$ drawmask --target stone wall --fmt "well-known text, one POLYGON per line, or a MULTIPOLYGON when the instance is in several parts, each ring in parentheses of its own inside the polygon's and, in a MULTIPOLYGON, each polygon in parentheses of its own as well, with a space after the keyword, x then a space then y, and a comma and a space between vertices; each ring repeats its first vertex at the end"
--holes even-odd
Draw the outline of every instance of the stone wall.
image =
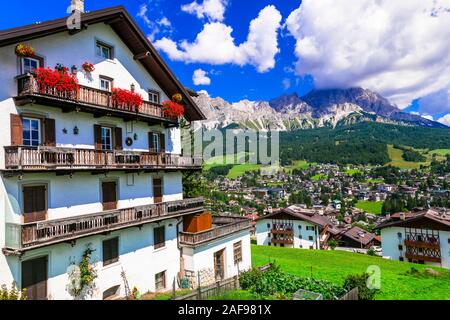
POLYGON ((203 286, 207 286, 212 284, 216 282, 214 270, 211 268, 204 268, 206 269, 202 269, 197 272, 186 270, 185 271, 185 276, 188 280, 189 282, 189 286, 191 289, 199 287, 198 286, 198 279, 200 275, 200 285, 203 286))

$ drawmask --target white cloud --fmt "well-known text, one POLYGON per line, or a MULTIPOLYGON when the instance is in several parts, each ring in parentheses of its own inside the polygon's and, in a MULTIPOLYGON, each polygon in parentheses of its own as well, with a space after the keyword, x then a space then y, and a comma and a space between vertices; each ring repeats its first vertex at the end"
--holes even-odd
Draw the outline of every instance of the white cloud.
POLYGON ((208 97, 210 97, 209 93, 207 93, 209 92, 205 90, 201 90, 197 92, 199 93, 197 94, 203 94, 207 96, 208 97))
POLYGON ((164 16, 163 18, 162 18, 157 22, 158 24, 167 28, 171 28, 172 26, 172 25, 168 18, 164 16))
POLYGON ((209 85, 211 84, 211 80, 208 76, 207 78, 207 72, 201 69, 198 69, 194 71, 193 76, 193 83, 198 86, 201 85, 209 85))
POLYGON ((309 74, 313 75, 317 88, 361 86, 377 91, 402 107, 406 107, 412 100, 440 90, 450 84, 450 0, 425 1, 421 0, 396 1, 388 0, 320 0, 304 0, 298 9, 292 12, 285 22, 290 33, 296 40, 295 54, 298 58, 296 69, 299 75, 309 74))
POLYGON ((143 4, 139 7, 139 11, 137 15, 139 17, 143 20, 148 27, 152 27, 153 23, 150 20, 147 15, 148 9, 148 8, 147 4, 143 4))
POLYGON ((291 82, 289 78, 284 78, 282 82, 283 88, 286 90, 290 88, 291 86, 291 82))
POLYGON ((239 45, 236 45, 234 39, 231 34, 233 30, 232 27, 219 22, 206 23, 201 31, 193 42, 189 42, 186 40, 181 41, 179 46, 171 39, 165 37, 155 42, 155 46, 160 50, 166 53, 170 59, 178 61, 183 61, 187 63, 205 63, 215 65, 227 64, 229 63, 241 66, 249 64, 255 66, 258 72, 266 72, 275 66, 275 56, 279 52, 278 43, 278 31, 281 26, 280 23, 282 18, 280 13, 274 6, 270 5, 260 11, 258 17, 251 21, 247 40, 239 45))
POLYGON ((198 19, 207 18, 211 21, 218 21, 220 22, 224 20, 224 15, 225 11, 228 1, 226 0, 205 0, 200 4, 195 1, 191 3, 182 6, 181 9, 183 11, 191 14, 195 14, 198 19))
POLYGON ((428 115, 421 115, 421 117, 432 121, 434 120, 433 117, 434 116, 428 115))
MULTIPOLYGON (((170 34, 173 30, 172 25, 168 18, 164 16, 160 19, 156 21, 156 23, 149 18, 149 9, 147 4, 142 4, 139 9, 137 16, 143 20, 145 24, 151 31, 147 36, 149 40, 153 42, 157 34, 163 33, 170 34)), ((161 12, 158 14, 162 14, 161 12)))
POLYGON ((450 114, 448 114, 443 117, 437 120, 439 122, 448 126, 450 126, 450 114))

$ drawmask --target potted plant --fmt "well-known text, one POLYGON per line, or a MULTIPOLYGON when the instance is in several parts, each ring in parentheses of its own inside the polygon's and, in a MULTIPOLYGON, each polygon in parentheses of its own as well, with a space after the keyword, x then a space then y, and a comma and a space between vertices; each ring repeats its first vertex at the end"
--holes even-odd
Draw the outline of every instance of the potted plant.
POLYGON ((55 70, 59 72, 60 74, 64 74, 68 72, 69 69, 65 66, 60 63, 57 63, 55 67, 55 70))
POLYGON ((79 87, 77 78, 73 75, 68 73, 65 69, 58 70, 54 70, 50 68, 41 68, 43 67, 35 69, 35 78, 38 85, 38 89, 40 93, 48 93, 69 98, 75 98, 79 87))
POLYGON ((167 101, 163 101, 162 106, 163 104, 163 114, 168 117, 174 118, 178 118, 184 115, 185 110, 183 105, 174 101, 166 100, 167 101))
POLYGON ((92 63, 88 62, 84 62, 82 66, 82 68, 86 73, 90 73, 94 71, 95 69, 94 65, 92 63))
POLYGON ((18 44, 15 48, 15 52, 18 57, 30 57, 34 55, 35 53, 35 52, 34 48, 29 45, 25 44, 18 44))
POLYGON ((179 103, 181 103, 183 100, 183 98, 181 94, 179 93, 177 93, 172 96, 172 101, 179 103))
POLYGON ((112 91, 112 102, 114 107, 119 108, 127 109, 131 111, 139 112, 139 107, 143 104, 143 99, 141 95, 126 89, 114 88, 112 91))

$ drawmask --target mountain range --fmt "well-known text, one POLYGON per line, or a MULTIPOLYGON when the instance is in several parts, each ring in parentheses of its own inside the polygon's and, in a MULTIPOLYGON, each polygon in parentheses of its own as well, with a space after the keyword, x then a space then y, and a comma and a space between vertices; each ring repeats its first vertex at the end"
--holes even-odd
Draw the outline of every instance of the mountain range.
POLYGON ((404 112, 379 94, 363 88, 351 88, 347 89, 336 89, 314 90, 304 96, 300 97, 295 93, 281 96, 269 101, 254 101, 244 100, 234 103, 230 103, 219 97, 212 98, 206 92, 199 92, 193 97, 195 101, 208 119, 200 122, 205 129, 241 128, 246 129, 287 131, 325 127, 334 128, 342 126, 364 122, 375 122, 411 126, 417 126, 437 128, 449 128, 443 124, 426 119, 420 116, 404 112))

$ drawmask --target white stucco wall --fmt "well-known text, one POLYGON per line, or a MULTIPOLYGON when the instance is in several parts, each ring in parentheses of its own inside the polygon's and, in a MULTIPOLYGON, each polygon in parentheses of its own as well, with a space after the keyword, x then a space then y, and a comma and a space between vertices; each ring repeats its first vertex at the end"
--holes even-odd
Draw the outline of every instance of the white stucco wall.
MULTIPOLYGON (((305 221, 299 220, 292 220, 293 225, 294 237, 294 244, 290 246, 286 245, 284 247, 290 247, 297 248, 310 249, 311 245, 315 249, 317 249, 317 243, 316 231, 312 230, 307 230, 306 226, 310 227, 314 226, 314 225, 305 221), (308 240, 311 235, 312 240, 308 240)), ((274 219, 263 219, 257 221, 256 226, 256 235, 257 245, 269 245, 269 240, 272 239, 268 237, 273 225, 274 219), (266 226, 270 223, 270 227, 266 226)), ((279 221, 285 221, 284 219, 279 221)), ((276 244, 270 244, 273 246, 276 244)))
POLYGON ((239 263, 239 271, 247 270, 251 268, 251 258, 250 235, 248 230, 246 230, 241 232, 233 234, 219 240, 210 242, 204 245, 195 248, 185 247, 183 249, 183 257, 185 269, 189 271, 197 272, 206 269, 210 269, 214 270, 214 253, 219 251, 225 249, 224 254, 225 278, 233 277, 238 274, 238 265, 234 263, 233 244, 239 241, 242 241, 242 262, 239 263))
POLYGON ((6 193, 2 198, 5 202, 5 214, 7 222, 20 223, 22 210, 22 189, 23 185, 38 183, 44 183, 48 185, 47 191, 48 197, 48 219, 55 219, 69 217, 84 214, 95 213, 103 211, 102 203, 101 186, 101 181, 117 181, 118 209, 154 203, 153 194, 153 177, 163 178, 163 202, 183 199, 182 190, 182 172, 150 173, 134 173, 134 185, 127 186, 127 174, 120 172, 111 172, 106 175, 93 175, 88 172, 80 172, 74 174, 71 179, 68 175, 58 176, 48 173, 24 174, 22 181, 15 177, 2 179, 6 193))
MULTIPOLYGON (((382 247, 382 253, 383 257, 395 260, 399 260, 400 257, 404 257, 404 261, 408 263, 408 258, 405 258, 406 247, 404 246, 405 234, 405 228, 401 227, 389 227, 381 229, 382 247), (401 252, 398 247, 400 244, 403 245, 403 249, 401 252), (401 238, 400 240, 397 233, 401 233, 401 238)), ((441 263, 438 263, 426 261, 424 262, 426 265, 430 265, 442 267, 450 269, 450 246, 449 242, 450 236, 450 231, 445 231, 439 230, 440 247, 441 255, 441 263)))
MULTIPOLYGON (((48 255, 48 277, 47 290, 49 299, 72 299, 66 289, 68 282, 67 268, 72 261, 80 262, 83 253, 89 243, 91 248, 95 250, 92 256, 92 260, 98 275, 95 293, 92 299, 102 299, 102 292, 116 285, 120 285, 120 294, 125 295, 124 283, 121 275, 122 267, 125 272, 131 291, 135 285, 142 293, 155 291, 155 274, 166 270, 166 289, 170 289, 174 278, 179 270, 180 258, 177 246, 176 229, 177 220, 173 219, 161 222, 159 226, 166 225, 166 240, 164 248, 154 249, 153 242, 153 229, 159 225, 155 223, 144 225, 142 229, 136 228, 130 228, 113 232, 107 235, 100 235, 79 239, 73 248, 70 244, 64 243, 33 250, 27 253, 22 257, 22 261, 48 255), (119 236, 119 261, 103 267, 102 258, 102 241, 119 236)), ((21 283, 21 263, 18 257, 2 257, 9 267, 0 271, 0 283, 10 283, 13 278, 17 283, 21 283)))

